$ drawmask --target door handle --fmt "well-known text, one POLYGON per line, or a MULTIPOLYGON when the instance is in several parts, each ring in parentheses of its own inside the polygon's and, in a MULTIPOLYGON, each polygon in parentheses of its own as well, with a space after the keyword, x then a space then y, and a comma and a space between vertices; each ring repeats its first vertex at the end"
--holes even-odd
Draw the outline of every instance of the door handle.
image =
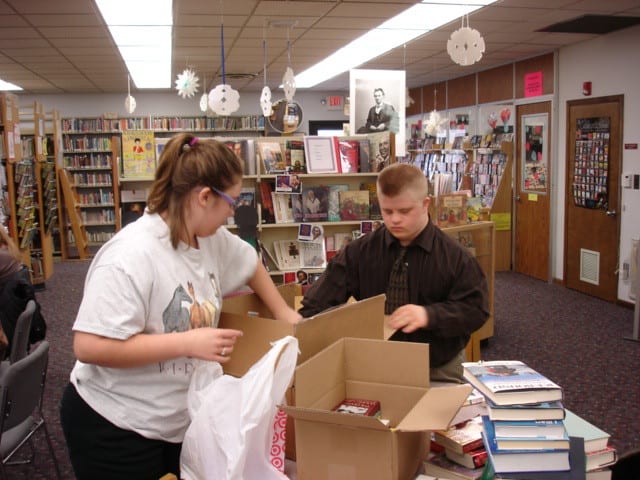
POLYGON ((607 216, 611 217, 615 217, 617 216, 617 212, 614 210, 611 211, 607 210, 606 213, 607 216))
POLYGON ((519 195, 515 197, 515 199, 518 203, 521 199, 521 198, 519 195))

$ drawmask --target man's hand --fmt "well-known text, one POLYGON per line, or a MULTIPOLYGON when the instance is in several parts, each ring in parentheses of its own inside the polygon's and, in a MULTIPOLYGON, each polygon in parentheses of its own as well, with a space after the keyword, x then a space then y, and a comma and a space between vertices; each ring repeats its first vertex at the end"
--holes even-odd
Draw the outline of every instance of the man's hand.
POLYGON ((394 330, 400 330, 405 333, 410 333, 422 328, 426 328, 428 324, 428 315, 426 309, 422 306, 412 304, 408 304, 400 307, 394 311, 388 319, 388 327, 394 330))

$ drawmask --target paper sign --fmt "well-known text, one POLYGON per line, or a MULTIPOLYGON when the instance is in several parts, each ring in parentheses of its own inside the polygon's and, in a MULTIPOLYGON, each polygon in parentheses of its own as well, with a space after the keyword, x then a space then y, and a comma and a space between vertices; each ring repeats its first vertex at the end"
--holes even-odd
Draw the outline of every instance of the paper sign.
POLYGON ((541 70, 537 72, 529 73, 524 75, 524 97, 530 97, 539 96, 543 94, 543 74, 541 70))
POLYGON ((506 231, 511 230, 511 213, 492 213, 490 217, 495 224, 495 231, 506 231))
POLYGON ((538 200, 538 195, 536 194, 528 194, 528 200, 532 202, 537 202, 538 200))

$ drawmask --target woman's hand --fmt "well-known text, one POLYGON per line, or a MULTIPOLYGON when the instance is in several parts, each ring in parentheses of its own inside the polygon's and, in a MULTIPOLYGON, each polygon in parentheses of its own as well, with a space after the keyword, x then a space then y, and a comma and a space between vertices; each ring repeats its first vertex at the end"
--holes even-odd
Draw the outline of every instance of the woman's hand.
POLYGON ((215 328, 206 327, 204 328, 193 329, 183 333, 187 338, 185 357, 188 356, 205 360, 216 361, 220 363, 226 363, 234 349, 237 338, 242 336, 243 332, 239 330, 215 328))

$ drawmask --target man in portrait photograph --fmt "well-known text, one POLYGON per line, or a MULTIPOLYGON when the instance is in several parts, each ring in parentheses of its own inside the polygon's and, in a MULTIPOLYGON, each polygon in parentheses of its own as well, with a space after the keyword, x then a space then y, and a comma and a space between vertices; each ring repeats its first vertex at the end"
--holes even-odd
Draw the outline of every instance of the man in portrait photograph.
POLYGON ((385 131, 389 130, 394 132, 398 132, 398 118, 397 113, 393 105, 389 103, 385 100, 385 93, 382 87, 376 87, 373 91, 374 105, 370 108, 364 125, 358 129, 357 133, 364 133, 385 131))

